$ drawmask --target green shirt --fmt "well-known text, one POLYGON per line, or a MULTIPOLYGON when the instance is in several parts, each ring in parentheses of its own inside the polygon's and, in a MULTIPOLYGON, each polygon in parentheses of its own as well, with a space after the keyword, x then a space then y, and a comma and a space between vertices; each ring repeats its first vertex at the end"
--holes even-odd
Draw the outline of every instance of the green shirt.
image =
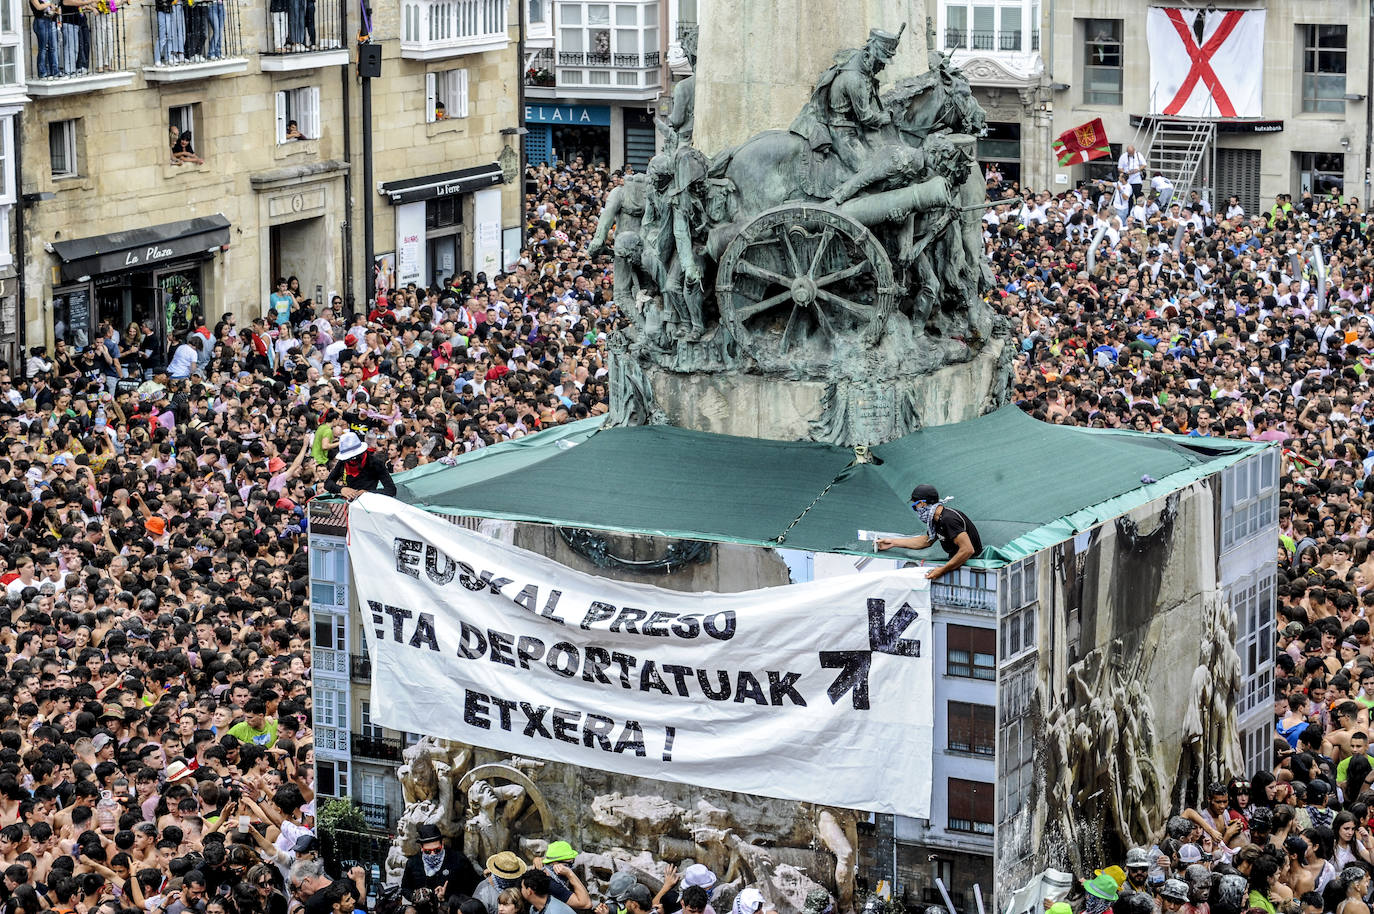
POLYGON ((324 423, 316 429, 311 449, 311 455, 317 465, 323 466, 327 464, 329 459, 329 454, 323 446, 334 439, 331 423, 324 423))
POLYGON ((258 730, 250 726, 246 720, 238 723, 228 730, 229 735, 233 736, 241 742, 260 746, 264 748, 271 748, 277 739, 278 723, 276 719, 264 718, 264 729, 258 730))
MULTIPOLYGON (((1347 779, 1348 767, 1353 756, 1347 756, 1338 763, 1336 771, 1338 785, 1343 785, 1347 779)), ((1374 762, 1374 756, 1365 755, 1373 764, 1374 762)))

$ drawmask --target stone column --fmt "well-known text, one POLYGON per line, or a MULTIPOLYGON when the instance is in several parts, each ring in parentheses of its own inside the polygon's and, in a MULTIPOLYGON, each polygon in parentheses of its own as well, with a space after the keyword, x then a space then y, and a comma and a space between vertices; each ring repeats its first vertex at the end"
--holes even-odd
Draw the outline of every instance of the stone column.
POLYGON ((871 27, 896 32, 904 22, 907 27, 896 55, 882 75, 887 82, 926 71, 925 0, 778 0, 742 3, 737 0, 702 0, 696 86, 694 144, 709 156, 766 129, 786 129, 810 95, 817 77, 832 63, 836 51, 863 46, 871 27))

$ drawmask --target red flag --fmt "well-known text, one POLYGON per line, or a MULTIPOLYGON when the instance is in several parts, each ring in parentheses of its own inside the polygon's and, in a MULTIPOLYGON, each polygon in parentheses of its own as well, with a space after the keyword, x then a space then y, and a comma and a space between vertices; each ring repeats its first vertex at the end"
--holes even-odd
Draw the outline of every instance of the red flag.
POLYGON ((1101 117, 1064 132, 1052 145, 1060 166, 1066 166, 1087 162, 1110 154, 1110 149, 1101 117))

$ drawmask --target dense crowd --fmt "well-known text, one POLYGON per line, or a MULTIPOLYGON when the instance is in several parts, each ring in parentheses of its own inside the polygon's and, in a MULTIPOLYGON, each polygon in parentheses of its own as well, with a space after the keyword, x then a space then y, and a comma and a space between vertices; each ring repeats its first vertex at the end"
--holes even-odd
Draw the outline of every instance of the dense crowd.
MULTIPOLYGON (((527 246, 509 273, 447 276, 433 287, 386 289, 354 315, 339 296, 313 302, 295 277, 283 277, 269 301, 152 349, 153 327, 101 327, 82 351, 34 349, 21 372, 0 370, 0 491, 7 525, 0 560, 10 622, 0 633, 0 914, 184 914, 348 913, 372 892, 360 869, 331 881, 317 859, 305 549, 306 503, 317 494, 391 485, 390 474, 607 411, 606 335, 616 324, 610 258, 586 255, 602 202, 624 176, 580 161, 528 173, 527 246)), ((1232 200, 1217 213, 1198 195, 1176 201, 1159 186, 1091 186, 990 209, 984 221, 999 303, 1020 343, 1015 392, 1021 407, 1047 422, 1282 441, 1278 766, 1223 785, 1165 825, 1158 841, 1086 880, 1087 909, 1230 914, 1250 909, 1363 914, 1374 857, 1374 758, 1366 754, 1374 695, 1374 642, 1365 611, 1374 604, 1374 498, 1364 495, 1374 459, 1366 370, 1374 363, 1374 321, 1368 316, 1369 228, 1358 200, 1303 197, 1251 215, 1232 200)), ((442 908, 477 914, 593 908, 560 843, 533 866, 509 853, 472 866, 431 837, 407 866, 406 903, 422 914, 442 908)), ((634 880, 610 890, 620 910, 709 913, 711 873, 684 869, 685 882, 654 897, 634 880)), ((991 174, 993 199, 1023 192, 991 174)))
POLYGON ((530 243, 513 272, 494 277, 460 274, 430 289, 411 287, 383 291, 361 314, 345 314, 341 297, 312 302, 294 277, 284 279, 267 303, 190 330, 160 351, 152 325, 100 326, 88 347, 34 347, 23 366, 0 365, 0 491, 6 528, 0 543, 0 582, 8 624, 0 628, 0 908, 1 914, 280 914, 303 907, 310 914, 347 914, 371 891, 360 868, 333 882, 323 872, 316 841, 306 554, 307 502, 317 494, 362 488, 357 471, 373 467, 383 490, 394 473, 607 410, 604 353, 611 289, 608 261, 595 266, 581 256, 613 178, 607 170, 533 168, 529 185, 530 243))
POLYGON ((1027 192, 989 172, 989 196, 1024 199, 990 211, 984 233, 999 285, 993 294, 1013 323, 1020 346, 1015 389, 1020 406, 1043 421, 1204 437, 1221 436, 1281 443, 1278 541, 1275 766, 1210 786, 1196 805, 1167 821, 1151 847, 1131 848, 1117 865, 1085 875, 1081 905, 1087 912, 1237 914, 1243 911, 1368 914, 1374 855, 1374 759, 1368 752, 1374 693, 1374 642, 1370 630, 1374 575, 1374 444, 1368 370, 1374 362, 1369 295, 1371 225, 1357 198, 1281 195, 1263 212, 1247 213, 1235 197, 1214 207, 1197 191, 1177 200, 1169 182, 1142 173, 1056 195, 1027 192))

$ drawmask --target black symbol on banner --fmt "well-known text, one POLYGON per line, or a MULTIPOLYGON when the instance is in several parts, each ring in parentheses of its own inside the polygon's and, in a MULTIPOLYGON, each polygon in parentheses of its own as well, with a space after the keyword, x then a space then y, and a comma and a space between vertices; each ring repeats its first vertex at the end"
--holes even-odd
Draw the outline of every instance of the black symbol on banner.
MULTIPOLYGON (((374 609, 371 613, 372 621, 374 625, 374 631, 376 639, 380 640, 385 638, 384 621, 382 613, 374 609)), ((371 603, 372 606, 377 606, 377 603, 371 603)))
POLYGON ((886 601, 879 599, 869 599, 867 603, 868 613, 870 650, 819 651, 821 668, 839 670, 834 681, 826 691, 833 705, 837 704, 846 692, 851 693, 853 708, 866 711, 870 708, 869 689, 869 675, 873 652, 916 658, 921 657, 921 643, 919 639, 908 639, 902 637, 907 628, 919 618, 919 612, 904 602, 889 620, 886 614, 886 601))

